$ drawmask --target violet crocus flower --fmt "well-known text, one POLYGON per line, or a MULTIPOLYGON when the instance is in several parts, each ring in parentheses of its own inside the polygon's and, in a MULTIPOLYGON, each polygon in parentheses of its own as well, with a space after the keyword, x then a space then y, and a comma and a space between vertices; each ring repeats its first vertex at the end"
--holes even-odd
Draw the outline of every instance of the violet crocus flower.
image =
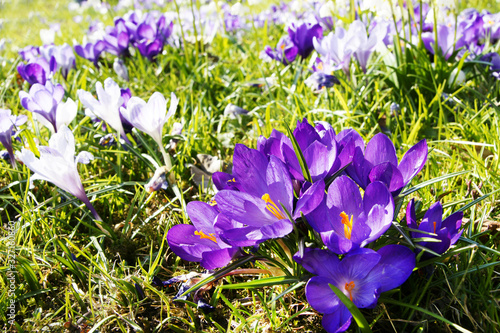
POLYGON ((341 260, 334 254, 325 250, 305 248, 304 253, 298 253, 294 255, 294 260, 300 264, 307 270, 316 275, 308 281, 305 291, 308 303, 317 311, 323 313, 322 325, 327 332, 342 332, 347 330, 351 323, 352 315, 346 307, 329 286, 333 285, 339 289, 359 308, 372 308, 376 306, 380 294, 400 286, 407 280, 415 267, 415 255, 410 249, 401 245, 388 245, 383 247, 376 252, 370 249, 359 249, 349 253, 341 260))
POLYGON ((21 115, 17 116, 11 114, 11 110, 5 109, 0 109, 0 141, 6 149, 10 158, 11 165, 15 168, 16 166, 15 158, 13 150, 12 143, 13 128, 20 126, 26 122, 27 118, 25 115, 21 115))
POLYGON ((237 144, 234 151, 233 162, 233 177, 230 181, 237 185, 238 192, 232 189, 225 189, 220 191, 215 195, 214 200, 221 213, 231 220, 241 223, 246 226, 225 230, 220 237, 233 246, 252 246, 268 239, 282 237, 290 233, 293 229, 293 223, 289 218, 287 213, 292 214, 293 218, 300 216, 300 210, 306 214, 315 208, 314 203, 318 204, 321 200, 316 200, 316 188, 314 184, 298 201, 294 211, 293 206, 294 195, 292 181, 286 166, 277 156, 266 157, 263 153, 240 144, 237 144))
POLYGON ((220 236, 225 229, 230 228, 234 228, 234 224, 226 218, 220 214, 216 207, 210 205, 204 202, 195 201, 187 203, 186 212, 194 225, 181 224, 173 226, 168 232, 167 237, 168 244, 174 253, 185 260, 199 262, 206 269, 213 269, 225 266, 240 251, 238 247, 234 247, 226 243, 220 236))
POLYGON ((106 30, 106 34, 104 37, 104 41, 106 45, 105 50, 109 53, 118 56, 122 56, 128 54, 128 49, 130 38, 129 33, 125 24, 125 20, 122 18, 118 18, 120 19, 115 20, 115 27, 108 27, 106 30))
MULTIPOLYGON (((329 177, 352 161, 354 150, 354 144, 346 144, 345 147, 337 147, 336 136, 335 132, 329 124, 325 123, 318 123, 313 126, 304 118, 301 123, 299 120, 293 134, 301 150, 310 173, 313 182, 329 177)), ((275 155, 286 164, 293 179, 303 183, 305 179, 297 157, 290 139, 279 131, 273 130, 269 139, 262 136, 258 139, 257 149, 267 155, 275 155)))
POLYGON ((362 43, 362 38, 359 36, 366 35, 366 30, 364 24, 360 21, 356 19, 349 27, 347 31, 342 27, 338 27, 335 32, 336 33, 331 32, 320 41, 316 38, 313 39, 313 44, 315 49, 320 55, 324 63, 331 63, 331 66, 336 69, 342 69, 347 75, 349 72, 349 65, 352 57, 362 43))
POLYGON ((75 142, 73 134, 65 125, 57 133, 53 134, 49 141, 49 146, 39 146, 40 158, 36 158, 33 152, 24 148, 17 154, 20 160, 31 170, 35 173, 30 179, 31 185, 33 180, 45 180, 50 182, 73 195, 83 202, 91 212, 96 220, 102 220, 101 219, 92 205, 85 192, 77 168, 77 163, 89 163, 93 158, 92 154, 85 152, 81 152, 75 157, 75 142))
MULTIPOLYGON (((319 204, 315 210, 308 214, 304 214, 309 224, 319 233, 325 245, 335 253, 343 254, 364 246, 380 237, 391 225, 394 213, 394 202, 390 192, 385 185, 380 182, 375 182, 368 185, 362 198, 357 184, 347 176, 343 175, 333 181, 324 197, 322 204, 319 204)), ((318 195, 324 194, 324 184, 317 187, 318 195)))
MULTIPOLYGON (((430 238, 438 240, 438 242, 422 241, 416 243, 421 247, 426 248, 438 254, 443 254, 453 245, 457 242, 463 231, 463 230, 458 231, 462 225, 463 211, 458 211, 452 214, 443 220, 443 211, 441 203, 439 201, 433 204, 426 212, 421 222, 417 225, 414 198, 408 204, 406 212, 406 219, 408 227, 417 230, 425 232, 424 234, 416 231, 411 231, 411 238, 430 238)), ((433 253, 425 252, 423 256, 427 258, 433 257, 433 253)))
POLYGON ((39 48, 34 46, 26 46, 18 52, 24 61, 30 61, 37 58, 40 55, 39 48))
POLYGON ((107 78, 104 82, 104 88, 101 82, 96 82, 96 91, 98 98, 97 100, 91 93, 81 89, 77 91, 80 100, 85 107, 91 111, 94 115, 103 120, 116 131, 117 131, 126 142, 130 142, 127 137, 120 117, 120 108, 123 103, 123 99, 121 95, 121 90, 117 83, 111 78, 107 78))
POLYGON ((364 150, 362 140, 358 135, 356 139, 356 148, 352 164, 346 170, 350 177, 356 181, 364 190, 370 182, 380 181, 386 184, 393 195, 397 195, 411 180, 417 174, 421 171, 424 166, 427 159, 428 149, 426 139, 422 140, 409 149, 405 154, 399 164, 394 145, 390 139, 384 134, 378 132, 368 143, 364 150))
POLYGON ((143 56, 147 57, 150 61, 162 51, 166 41, 173 31, 173 22, 166 26, 166 18, 162 15, 155 23, 153 16, 148 15, 144 21, 138 25, 136 32, 137 38, 135 45, 143 56))
POLYGON ((75 52, 81 57, 88 60, 93 62, 96 67, 98 66, 98 61, 101 53, 105 50, 106 44, 102 41, 98 41, 95 43, 88 42, 85 46, 79 45, 75 45, 74 48, 75 52))
POLYGON ((22 91, 19 92, 19 97, 24 108, 35 114, 36 119, 53 132, 57 132, 62 126, 67 126, 76 117, 77 111, 77 104, 69 97, 66 102, 61 102, 65 92, 63 87, 59 84, 53 85, 51 81, 47 81, 45 85, 35 84, 30 88, 29 93, 22 91))
POLYGON ((298 48, 292 41, 289 36, 283 36, 279 41, 275 49, 271 48, 270 46, 266 46, 262 54, 265 58, 267 56, 269 59, 276 60, 286 65, 294 61, 298 53, 298 48))
POLYGON ((28 64, 20 63, 17 68, 19 73, 22 78, 32 85, 36 83, 40 84, 45 85, 46 81, 51 78, 52 74, 56 71, 57 65, 54 57, 51 59, 50 63, 42 57, 31 59, 28 64))
POLYGON ((76 58, 73 51, 73 48, 66 43, 60 46, 50 45, 45 45, 40 48, 40 52, 43 57, 48 61, 53 61, 54 58, 58 69, 61 69, 61 73, 65 79, 68 74, 69 70, 76 67, 76 58))
MULTIPOLYGON (((465 45, 464 37, 459 34, 455 34, 455 30, 454 27, 450 27, 447 25, 439 25, 437 29, 438 29, 437 39, 437 46, 444 58, 448 60, 454 51, 457 50, 465 45), (460 36, 456 41, 455 39, 455 35, 460 36)), ((434 47, 435 41, 435 32, 423 32, 422 35, 422 40, 426 48, 431 54, 435 53, 434 47)))
MULTIPOLYGON (((178 100, 176 96, 173 92, 171 94, 170 107, 167 113, 167 103, 163 95, 156 91, 150 98, 147 103, 139 97, 132 97, 128 100, 126 108, 122 107, 121 109, 121 113, 126 120, 135 127, 151 136, 155 141, 164 155, 166 154, 164 148, 162 140, 162 135, 164 126, 167 120, 174 114, 178 104, 178 100)), ((170 169, 171 165, 166 166, 170 169)))
POLYGON ((323 30, 320 24, 303 23, 303 24, 297 26, 293 24, 288 28, 288 32, 290 39, 297 48, 298 49, 297 53, 304 59, 310 55, 314 49, 313 42, 313 38, 321 39, 323 34, 323 30))

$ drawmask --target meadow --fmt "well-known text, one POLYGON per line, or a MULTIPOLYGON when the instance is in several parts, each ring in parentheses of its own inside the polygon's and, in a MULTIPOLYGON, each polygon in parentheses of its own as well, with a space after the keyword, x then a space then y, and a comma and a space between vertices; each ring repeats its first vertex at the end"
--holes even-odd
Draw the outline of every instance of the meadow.
POLYGON ((483 1, 273 1, 212 2, 155 0, 99 1, 12 0, 0 2, 0 143, 0 217, 0 327, 7 332, 500 332, 500 253, 498 249, 500 221, 500 18, 498 2, 483 1))

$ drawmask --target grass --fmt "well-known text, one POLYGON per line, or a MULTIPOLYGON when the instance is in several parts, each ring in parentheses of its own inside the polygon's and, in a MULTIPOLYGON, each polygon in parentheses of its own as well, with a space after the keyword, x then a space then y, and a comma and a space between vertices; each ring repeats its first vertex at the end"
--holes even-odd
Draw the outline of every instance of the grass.
MULTIPOLYGON (((132 90, 133 95, 147 99, 156 90, 167 96, 173 91, 181 99, 175 117, 166 125, 168 134, 174 121, 183 122, 183 132, 172 152, 174 173, 185 200, 209 200, 213 193, 210 188, 194 184, 189 165, 202 166, 196 154, 218 156, 228 167, 236 142, 255 147, 259 135, 269 136, 273 128, 285 131, 303 117, 331 122, 337 132, 352 126, 367 140, 382 130, 395 142, 399 157, 413 144, 426 137, 430 148, 428 163, 411 185, 458 172, 467 172, 432 184, 413 193, 423 204, 424 210, 437 200, 444 202, 445 216, 465 206, 464 233, 458 244, 443 257, 429 262, 423 262, 402 287, 383 296, 374 310, 361 310, 374 332, 405 331, 463 331, 488 332, 500 331, 498 226, 500 215, 498 193, 500 186, 499 83, 476 64, 449 64, 439 58, 432 60, 422 48, 414 47, 399 57, 400 65, 392 69, 376 59, 366 76, 357 68, 350 79, 340 74, 341 85, 315 95, 304 83, 308 71, 306 63, 295 63, 286 67, 260 60, 258 54, 266 45, 274 45, 282 34, 281 26, 271 26, 267 29, 251 28, 242 38, 229 34, 218 34, 210 45, 186 44, 184 48, 167 47, 165 54, 152 64, 138 54, 124 60, 130 75, 129 83, 117 77, 112 68, 113 57, 107 54, 100 69, 80 58, 65 81, 59 73, 55 79, 64 85, 68 96, 77 101, 76 89, 94 90, 95 82, 111 77, 132 90), (468 79, 465 85, 449 86, 450 72, 462 65, 468 79), (251 113, 232 119, 224 115, 224 109, 229 102, 247 109, 251 113), (263 88, 249 85, 258 79, 273 76, 277 77, 278 84, 263 88), (399 104, 399 112, 390 111, 393 103, 399 104)), ((5 313, 9 304, 6 261, 0 260, 0 319, 4 329, 22 332, 48 331, 53 332, 130 332, 262 332, 321 331, 321 315, 307 305, 303 287, 306 280, 299 268, 290 273, 285 262, 297 247, 297 243, 272 241, 260 254, 278 259, 274 263, 256 262, 242 264, 242 269, 251 268, 260 273, 230 275, 213 282, 211 289, 198 294, 216 308, 214 312, 203 313, 192 300, 173 300, 179 285, 159 288, 151 283, 154 275, 164 280, 191 272, 203 273, 198 265, 182 261, 169 250, 164 236, 172 225, 188 222, 178 199, 171 189, 150 194, 143 189, 155 170, 149 158, 160 162, 161 156, 150 138, 134 130, 132 147, 99 147, 98 141, 106 132, 94 126, 80 105, 78 115, 71 125, 77 142, 77 151, 90 151, 96 158, 91 164, 79 166, 79 170, 85 189, 112 236, 105 236, 95 225, 81 201, 46 182, 35 182, 35 189, 28 189, 30 170, 21 165, 16 171, 5 161, 0 162, 0 212, 2 220, 0 252, 5 259, 10 252, 16 254, 16 325, 10 328, 5 313), (14 247, 7 246, 7 221, 18 221, 14 247)), ((61 22, 61 35, 56 37, 56 44, 80 42, 89 22, 75 23, 67 6, 55 1, 13 1, 0 4, 2 38, 7 38, 6 49, 0 53, 0 106, 29 117, 28 128, 19 134, 22 141, 47 144, 50 133, 19 105, 18 92, 29 88, 17 76, 15 68, 19 60, 15 46, 40 45, 39 30, 54 22, 61 22)), ((79 15, 98 19, 107 25, 121 12, 101 14, 89 7, 79 15)), ((399 232, 391 227, 385 238, 400 238, 399 232)), ((487 1, 468 2, 480 10, 488 5, 487 1)), ((405 202, 397 220, 404 219, 405 202)), ((173 138, 166 134, 164 144, 173 138)), ((16 142, 15 147, 18 151, 23 144, 16 142)))

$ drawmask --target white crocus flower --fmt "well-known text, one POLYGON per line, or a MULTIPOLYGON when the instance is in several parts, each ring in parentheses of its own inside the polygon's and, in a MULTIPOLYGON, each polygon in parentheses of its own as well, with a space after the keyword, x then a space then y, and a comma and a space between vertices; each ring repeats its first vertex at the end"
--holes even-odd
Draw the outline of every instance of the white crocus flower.
POLYGON ((31 187, 33 180, 45 180, 50 182, 73 195, 82 201, 89 209, 92 213, 95 219, 101 220, 91 203, 86 194, 77 169, 77 163, 89 163, 93 158, 92 154, 86 152, 82 152, 75 157, 75 142, 73 133, 64 125, 57 133, 53 134, 49 141, 49 146, 39 146, 40 158, 36 158, 33 152, 23 147, 22 151, 17 153, 18 158, 30 169, 35 173, 30 179, 31 187))
POLYGON ((104 82, 104 88, 100 81, 96 83, 96 91, 98 99, 97 99, 90 93, 84 90, 80 89, 77 92, 80 100, 85 107, 91 111, 94 115, 103 120, 110 126, 120 134, 125 141, 129 142, 126 136, 120 117, 120 107, 124 101, 121 95, 120 86, 110 78, 107 78, 104 82))
POLYGON ((166 165, 169 170, 171 167, 170 159, 166 153, 162 141, 162 136, 164 124, 174 113, 178 104, 178 100, 175 94, 171 93, 170 107, 167 114, 167 103, 163 95, 156 91, 150 98, 147 103, 139 97, 131 97, 127 104, 126 108, 121 107, 121 112, 124 118, 128 120, 133 126, 151 136, 159 146, 165 160, 166 165))

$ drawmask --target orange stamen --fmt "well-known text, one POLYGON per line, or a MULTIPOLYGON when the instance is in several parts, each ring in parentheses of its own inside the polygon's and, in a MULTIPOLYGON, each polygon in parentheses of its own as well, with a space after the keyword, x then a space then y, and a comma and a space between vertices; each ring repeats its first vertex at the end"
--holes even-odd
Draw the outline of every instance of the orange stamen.
POLYGON ((281 219, 285 219, 285 217, 282 213, 280 209, 278 207, 271 199, 269 195, 270 194, 265 193, 261 198, 266 202, 266 208, 277 218, 281 220, 281 219))
POLYGON ((352 281, 348 283, 345 283, 345 288, 348 293, 349 293, 349 297, 352 302, 353 300, 352 292, 355 287, 355 283, 352 281))
POLYGON ((194 235, 200 236, 200 239, 208 239, 216 243, 217 243, 216 238, 214 233, 210 233, 207 235, 202 231, 196 231, 195 230, 194 235))
POLYGON ((341 212, 340 214, 341 220, 342 218, 341 223, 344 224, 344 233, 346 238, 350 240, 351 239, 353 224, 353 218, 352 214, 349 220, 349 216, 344 212, 341 212))
POLYGON ((437 222, 433 222, 434 230, 434 235, 436 232, 436 228, 437 222))

